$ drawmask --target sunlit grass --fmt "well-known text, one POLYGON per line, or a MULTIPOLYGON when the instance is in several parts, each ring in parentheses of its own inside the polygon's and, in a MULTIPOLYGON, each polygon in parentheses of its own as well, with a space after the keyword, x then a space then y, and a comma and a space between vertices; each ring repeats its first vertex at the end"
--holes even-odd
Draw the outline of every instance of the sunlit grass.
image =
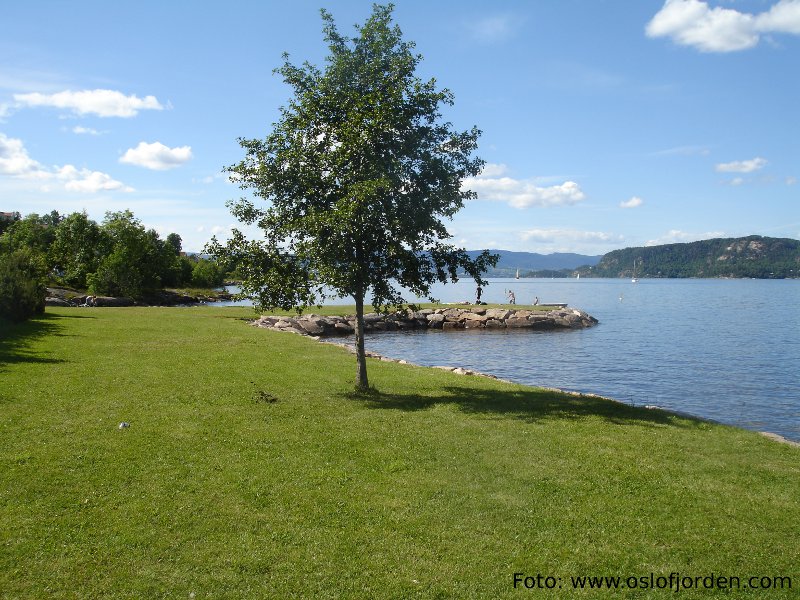
MULTIPOLYGON (((436 370, 369 360, 371 394, 354 394, 355 361, 348 352, 307 338, 249 327, 250 308, 48 309, 46 316, 10 329, 0 343, 0 597, 148 598, 159 597, 348 597, 355 598, 508 597, 524 593, 511 587, 515 571, 563 577, 582 574, 667 574, 793 575, 800 586, 796 548, 800 527, 800 452, 753 433, 592 398, 580 398, 436 370)), ((325 314, 347 314, 343 307, 325 307, 325 314)))

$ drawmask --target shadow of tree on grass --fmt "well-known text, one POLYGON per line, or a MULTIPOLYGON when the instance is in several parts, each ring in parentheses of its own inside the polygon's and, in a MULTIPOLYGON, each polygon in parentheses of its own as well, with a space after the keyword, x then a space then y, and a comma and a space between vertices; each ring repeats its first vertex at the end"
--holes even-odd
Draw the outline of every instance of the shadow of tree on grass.
POLYGON ((525 389, 489 389, 464 385, 442 387, 438 394, 426 395, 381 392, 373 389, 363 393, 353 392, 344 395, 351 400, 363 402, 365 406, 373 409, 415 411, 430 409, 439 404, 456 405, 462 412, 496 418, 515 418, 530 423, 551 419, 583 419, 591 417, 599 417, 613 424, 624 425, 632 424, 658 426, 696 427, 706 422, 701 419, 674 414, 667 411, 633 406, 605 398, 589 396, 578 396, 560 392, 533 388, 525 389))
POLYGON ((45 353, 31 349, 35 342, 45 337, 62 335, 63 327, 59 324, 59 320, 70 318, 95 318, 85 315, 66 315, 46 313, 28 321, 20 323, 10 323, 6 321, 0 320, 0 373, 5 365, 20 363, 36 363, 53 364, 66 362, 62 359, 50 357, 45 353))

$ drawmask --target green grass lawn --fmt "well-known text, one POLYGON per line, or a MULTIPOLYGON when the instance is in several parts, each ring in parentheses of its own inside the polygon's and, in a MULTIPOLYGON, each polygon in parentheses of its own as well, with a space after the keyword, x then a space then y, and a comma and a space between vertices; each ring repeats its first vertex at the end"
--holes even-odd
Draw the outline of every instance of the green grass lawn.
POLYGON ((573 592, 570 577, 586 575, 635 576, 740 576, 791 576, 792 591, 681 592, 679 597, 796 597, 800 588, 800 450, 749 432, 593 398, 581 398, 442 371, 369 360, 369 374, 375 393, 354 395, 355 360, 347 351, 306 338, 247 327, 248 308, 198 308, 48 309, 45 316, 6 330, 0 341, 0 598, 190 598, 336 598, 673 597, 671 591, 573 592), (559 591, 513 589, 514 572, 561 578, 559 591))

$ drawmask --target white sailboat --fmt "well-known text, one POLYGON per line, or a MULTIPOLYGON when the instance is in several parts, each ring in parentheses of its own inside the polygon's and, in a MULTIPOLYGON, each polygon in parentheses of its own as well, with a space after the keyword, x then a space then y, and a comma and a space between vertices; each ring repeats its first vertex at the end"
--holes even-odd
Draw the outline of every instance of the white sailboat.
POLYGON ((521 278, 520 277, 519 269, 517 269, 516 273, 516 277, 515 277, 517 280, 521 278))
POLYGON ((631 281, 633 283, 638 283, 639 280, 638 279, 636 276, 636 259, 634 259, 633 268, 633 275, 631 281))

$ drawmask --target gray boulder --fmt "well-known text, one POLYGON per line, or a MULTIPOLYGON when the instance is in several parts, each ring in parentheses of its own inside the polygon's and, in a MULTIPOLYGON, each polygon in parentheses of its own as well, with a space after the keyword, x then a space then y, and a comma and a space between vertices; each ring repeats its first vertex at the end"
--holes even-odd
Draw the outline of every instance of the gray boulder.
POLYGON ((297 323, 300 327, 310 335, 315 336, 319 336, 325 334, 325 328, 326 322, 322 319, 317 319, 308 318, 304 319, 299 319, 297 323))
POLYGON ((66 300, 62 298, 54 297, 47 297, 45 300, 45 306, 69 307, 74 306, 66 300))
POLYGON ((94 306, 103 307, 125 307, 134 306, 135 303, 133 299, 122 297, 109 297, 99 296, 94 298, 94 306))

